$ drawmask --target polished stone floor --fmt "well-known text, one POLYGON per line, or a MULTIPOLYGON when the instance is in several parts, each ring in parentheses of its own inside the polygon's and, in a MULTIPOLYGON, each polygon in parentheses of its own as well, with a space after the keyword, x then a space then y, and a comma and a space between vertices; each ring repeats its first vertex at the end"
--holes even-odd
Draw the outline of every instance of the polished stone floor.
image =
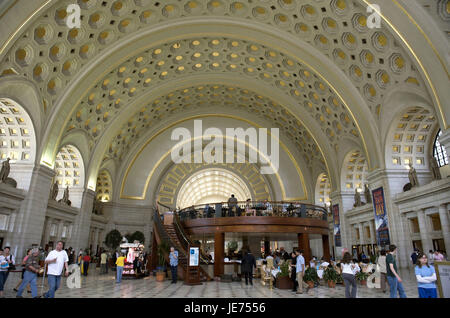
MULTIPOLYGON (((175 286, 168 280, 158 283, 153 276, 137 280, 123 280, 121 284, 116 284, 114 278, 114 272, 104 275, 99 275, 99 269, 89 271, 89 276, 81 278, 81 289, 68 289, 65 277, 56 295, 57 298, 145 298, 153 297, 194 298, 208 297, 229 298, 323 298, 345 298, 343 286, 339 285, 331 289, 326 286, 319 286, 303 294, 296 294, 288 290, 282 290, 274 288, 270 290, 268 286, 263 286, 259 279, 255 279, 254 286, 246 286, 244 282, 223 283, 217 282, 208 282, 198 286, 188 286, 179 281, 175 286)), ((409 298, 418 298, 417 284, 412 270, 402 269, 400 273, 406 293, 409 298)), ((389 298, 389 292, 383 293, 377 289, 372 289, 358 284, 357 298, 389 298)), ((20 273, 11 273, 5 287, 5 298, 15 297, 16 293, 13 290, 20 278, 20 273)), ((38 278, 38 291, 40 295, 47 290, 47 281, 42 289, 43 279, 38 278)), ((27 298, 32 296, 24 291, 23 296, 27 298)))

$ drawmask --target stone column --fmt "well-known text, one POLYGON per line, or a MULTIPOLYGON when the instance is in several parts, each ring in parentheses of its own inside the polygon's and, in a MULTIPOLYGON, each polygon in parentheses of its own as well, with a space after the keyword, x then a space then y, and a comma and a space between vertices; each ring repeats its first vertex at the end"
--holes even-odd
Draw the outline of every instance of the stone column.
POLYGON ((375 226, 375 222, 374 220, 370 220, 369 223, 371 239, 372 244, 377 244, 377 240, 375 226))
POLYGON ((97 228, 94 229, 93 246, 93 251, 92 251, 94 255, 97 253, 98 242, 99 236, 99 229, 97 228))
POLYGON ((439 206, 439 213, 442 231, 443 236, 447 255, 450 251, 450 228, 449 221, 447 204, 445 204, 439 206))
POLYGON ((224 275, 224 255, 225 233, 223 232, 215 232, 214 237, 214 276, 216 277, 220 277, 223 273, 224 275))
POLYGON ((47 243, 49 242, 51 226, 52 222, 52 219, 49 217, 47 217, 45 223, 43 235, 42 237, 41 246, 44 248, 47 243))
POLYGON ((364 236, 363 225, 362 223, 358 223, 359 237, 359 244, 362 246, 364 243, 364 236))
POLYGON ((33 173, 31 179, 29 191, 26 197, 20 207, 16 223, 17 225, 16 231, 12 241, 12 250, 17 249, 16 257, 21 259, 24 255, 25 249, 35 245, 39 246, 42 238, 50 191, 52 183, 52 179, 55 173, 54 170, 42 165, 38 165, 33 169, 33 173))
POLYGON ((421 209, 417 211, 419 227, 420 229, 420 233, 422 244, 422 246, 424 250, 423 252, 428 253, 428 251, 433 249, 432 245, 432 241, 429 234, 428 221, 427 223, 426 216, 424 210, 425 209, 421 209))
POLYGON ((77 251, 80 249, 84 249, 88 247, 89 234, 91 225, 91 219, 95 192, 89 189, 84 191, 82 201, 81 208, 75 220, 74 225, 74 237, 73 241, 75 246, 74 247, 77 251))
MULTIPOLYGON (((64 220, 59 220, 58 225, 56 237, 56 240, 60 240, 62 239, 62 235, 64 224, 64 220)), ((54 243, 56 244, 56 242, 54 243)), ((56 247, 56 245, 54 246, 56 247)))
POLYGON ((408 216, 401 212, 400 219, 399 233, 403 234, 399 236, 398 244, 396 244, 399 249, 404 256, 405 257, 399 258, 398 263, 400 267, 409 267, 411 263, 409 256, 412 252, 413 248, 412 242, 410 234, 409 221, 407 217, 408 216))

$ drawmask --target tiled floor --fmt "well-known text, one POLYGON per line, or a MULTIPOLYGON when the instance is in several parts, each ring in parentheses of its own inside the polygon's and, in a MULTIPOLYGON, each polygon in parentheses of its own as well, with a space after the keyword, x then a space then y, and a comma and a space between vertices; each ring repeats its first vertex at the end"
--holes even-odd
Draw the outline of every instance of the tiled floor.
MULTIPOLYGON (((298 295, 288 290, 282 290, 274 288, 270 290, 268 286, 263 286, 257 278, 254 282, 254 286, 246 286, 244 282, 223 283, 217 282, 208 282, 198 286, 188 286, 179 281, 176 285, 170 284, 169 280, 162 282, 157 282, 153 276, 137 280, 123 280, 121 284, 115 284, 113 271, 106 275, 100 275, 98 269, 91 272, 88 277, 82 276, 81 289, 69 289, 66 284, 66 279, 62 279, 61 288, 57 291, 56 298, 133 298, 166 297, 182 298, 186 297, 195 298, 207 297, 232 298, 250 298, 254 297, 265 298, 344 298, 344 286, 338 285, 333 289, 323 286, 316 287, 307 294, 298 295)), ((418 298, 417 284, 412 271, 404 269, 400 271, 407 296, 413 298, 418 298)), ((389 292, 383 293, 379 290, 358 285, 357 298, 389 298, 389 292)), ((5 297, 15 297, 14 288, 20 277, 20 273, 11 273, 5 287, 5 297)), ((42 278, 38 279, 38 291, 40 295, 47 290, 47 281, 42 290, 42 278)), ((24 292, 23 297, 32 297, 24 292)))

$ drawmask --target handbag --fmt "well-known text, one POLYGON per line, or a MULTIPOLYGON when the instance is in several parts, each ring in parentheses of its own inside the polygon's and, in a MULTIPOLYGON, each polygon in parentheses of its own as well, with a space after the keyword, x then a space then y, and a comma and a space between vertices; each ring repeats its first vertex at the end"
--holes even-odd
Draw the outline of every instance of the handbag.
MULTIPOLYGON (((11 263, 10 265, 9 263, 8 271, 12 271, 16 270, 16 268, 15 264, 11 263)), ((9 256, 10 260, 12 260, 12 255, 9 256)))

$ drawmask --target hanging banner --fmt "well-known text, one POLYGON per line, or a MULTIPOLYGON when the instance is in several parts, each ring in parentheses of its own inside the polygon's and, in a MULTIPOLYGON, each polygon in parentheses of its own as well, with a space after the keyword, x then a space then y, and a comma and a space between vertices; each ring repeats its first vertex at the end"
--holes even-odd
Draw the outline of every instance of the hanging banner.
POLYGON ((333 217, 334 225, 334 232, 335 246, 337 247, 341 247, 341 232, 340 228, 339 209, 339 205, 337 204, 332 206, 333 217))
POLYGON ((385 246, 390 244, 388 221, 384 196, 384 192, 382 187, 379 188, 372 191, 373 203, 374 207, 375 219, 376 234, 377 242, 379 246, 385 246))

